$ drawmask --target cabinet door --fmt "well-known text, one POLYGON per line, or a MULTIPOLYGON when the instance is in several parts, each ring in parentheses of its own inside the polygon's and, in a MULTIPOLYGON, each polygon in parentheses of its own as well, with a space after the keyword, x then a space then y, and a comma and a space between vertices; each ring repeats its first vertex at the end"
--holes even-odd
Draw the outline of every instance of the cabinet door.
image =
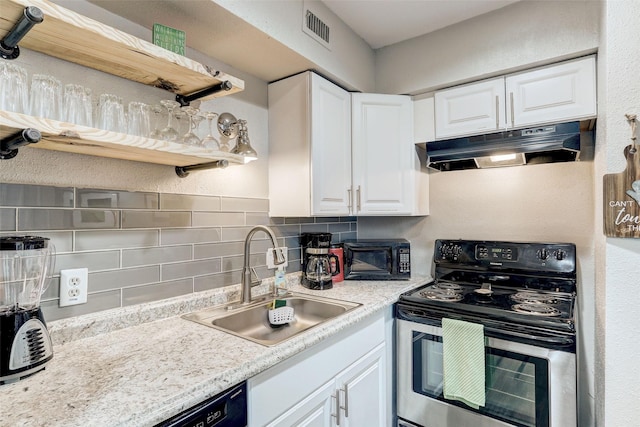
POLYGON ((413 141, 413 111, 410 97, 397 95, 363 94, 352 94, 352 124, 353 128, 352 139, 352 158, 354 197, 354 214, 361 215, 412 214, 415 183, 413 178, 415 153, 413 141))
POLYGON ((339 425, 345 427, 358 427, 362 426, 373 427, 383 427, 387 425, 387 415, 386 410, 388 401, 391 397, 387 387, 385 345, 381 344, 346 370, 337 377, 337 384, 340 395, 339 400, 340 406, 339 425))
POLYGON ((267 427, 332 427, 332 411, 335 411, 335 401, 334 397, 335 387, 335 382, 332 380, 298 403, 275 420, 267 425, 267 427))
POLYGON ((485 132, 500 131, 505 125, 505 100, 504 77, 497 78, 435 92, 435 125, 436 139, 442 139, 485 132))
POLYGON ((582 118, 595 117, 596 113, 596 72, 595 57, 589 57, 514 75, 507 76, 506 83, 509 105, 509 124, 514 127, 565 121, 582 118))
MULTIPOLYGON (((312 206, 312 215, 349 215, 351 172, 351 97, 349 93, 314 73, 310 73, 311 77, 311 142, 312 206)), ((298 165, 289 165, 294 169, 298 165)))

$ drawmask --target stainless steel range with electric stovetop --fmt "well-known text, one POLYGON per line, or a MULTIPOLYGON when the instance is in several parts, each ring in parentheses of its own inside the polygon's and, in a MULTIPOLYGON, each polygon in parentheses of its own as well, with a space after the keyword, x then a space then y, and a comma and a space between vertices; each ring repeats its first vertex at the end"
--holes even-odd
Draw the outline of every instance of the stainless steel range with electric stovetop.
POLYGON ((434 256, 434 281, 402 295, 396 306, 398 333, 398 425, 434 427, 487 426, 566 427, 576 426, 576 327, 575 322, 576 282, 576 247, 570 243, 533 243, 459 240, 436 240, 434 256), (443 350, 443 318, 461 321, 460 325, 481 326, 480 330, 484 337, 484 377, 483 404, 477 407, 461 399, 446 399, 445 377, 463 381, 478 377, 478 372, 448 372, 444 369, 448 355, 443 350))

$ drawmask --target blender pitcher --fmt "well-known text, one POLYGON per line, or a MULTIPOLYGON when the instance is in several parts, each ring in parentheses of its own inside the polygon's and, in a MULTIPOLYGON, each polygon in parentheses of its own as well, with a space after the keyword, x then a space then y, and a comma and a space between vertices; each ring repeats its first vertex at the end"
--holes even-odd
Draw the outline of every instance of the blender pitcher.
POLYGON ((40 298, 48 286, 54 265, 55 248, 47 238, 32 236, 9 236, 0 238, 0 315, 25 310, 30 310, 38 308, 40 304, 40 298))
POLYGON ((47 286, 54 267, 54 246, 50 245, 48 238, 29 236, 0 237, 0 385, 18 381, 44 369, 53 356, 53 346, 40 307, 40 299, 47 286))

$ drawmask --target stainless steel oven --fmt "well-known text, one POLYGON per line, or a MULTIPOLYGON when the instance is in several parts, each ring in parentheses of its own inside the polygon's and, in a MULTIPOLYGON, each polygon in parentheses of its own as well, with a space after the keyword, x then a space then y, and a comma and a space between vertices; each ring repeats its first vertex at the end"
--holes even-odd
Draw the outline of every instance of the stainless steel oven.
POLYGON ((576 426, 576 354, 500 339, 486 338, 486 406, 475 411, 461 403, 444 399, 442 390, 443 378, 442 328, 406 320, 398 320, 398 364, 400 368, 398 374, 398 413, 420 426, 433 427, 546 426, 563 427, 576 426))
POLYGON ((546 244, 437 240, 434 258, 436 281, 402 295, 396 307, 397 329, 397 392, 398 426, 447 427, 483 427, 506 426, 542 427, 573 427, 577 426, 576 349, 576 335, 574 317, 576 288, 575 279, 575 247, 571 244, 546 244), (485 404, 476 409, 456 400, 445 399, 443 389, 443 317, 484 325, 485 404))

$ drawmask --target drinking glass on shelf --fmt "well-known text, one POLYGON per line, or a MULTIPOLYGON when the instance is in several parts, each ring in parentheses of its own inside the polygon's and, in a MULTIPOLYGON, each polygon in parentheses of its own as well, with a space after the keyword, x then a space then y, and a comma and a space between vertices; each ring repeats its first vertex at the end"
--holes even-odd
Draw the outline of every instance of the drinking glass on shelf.
POLYGON ((30 113, 32 116, 41 117, 57 120, 62 120, 61 107, 62 96, 61 95, 62 90, 60 81, 52 76, 41 74, 34 74, 32 78, 30 100, 30 113))
POLYGON ((146 103, 132 101, 128 105, 128 129, 127 133, 130 135, 149 137, 151 131, 150 108, 146 103))
POLYGON ((127 128, 125 114, 121 96, 110 94, 101 94, 99 98, 98 106, 97 110, 96 127, 110 131, 125 133, 127 128))
POLYGON ((173 121, 174 116, 176 108, 180 106, 179 102, 171 100, 161 100, 160 102, 167 110, 168 114, 168 118, 167 125, 160 132, 161 138, 165 140, 174 142, 178 139, 179 135, 178 131, 174 128, 173 121))
POLYGON ((182 143, 182 135, 188 132, 187 126, 188 122, 186 113, 180 108, 177 108, 174 113, 175 125, 176 131, 178 132, 178 136, 175 141, 182 143))
POLYGON ((155 104, 150 106, 150 110, 152 117, 153 124, 153 128, 149 134, 149 138, 156 139, 162 139, 161 132, 161 125, 162 115, 164 108, 159 104, 155 104))
POLYGON ((206 148, 216 151, 220 150, 220 143, 218 139, 213 135, 213 121, 218 118, 218 113, 212 112, 205 112, 204 117, 207 119, 208 133, 202 140, 202 145, 206 148))
POLYGON ((0 62, 0 110, 12 111, 19 113, 28 113, 28 97, 27 74, 26 70, 21 67, 8 63, 0 62))
POLYGON ((200 146, 201 142, 200 138, 196 135, 195 130, 197 126, 202 119, 199 115, 199 109, 194 107, 186 107, 183 111, 187 114, 189 121, 189 127, 188 132, 183 135, 182 139, 182 143, 187 145, 200 146))
POLYGON ((62 118, 67 122, 85 126, 92 126, 92 113, 91 90, 82 86, 74 84, 67 84, 64 89, 63 104, 64 105, 62 118))

